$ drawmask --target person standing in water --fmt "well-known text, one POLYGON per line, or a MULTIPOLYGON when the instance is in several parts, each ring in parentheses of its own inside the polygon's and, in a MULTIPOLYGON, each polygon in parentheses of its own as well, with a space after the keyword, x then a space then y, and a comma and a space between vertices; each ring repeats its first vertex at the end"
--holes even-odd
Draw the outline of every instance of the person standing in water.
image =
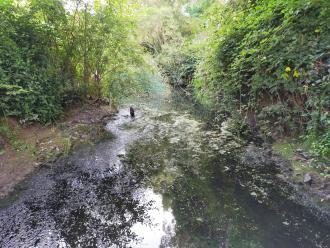
POLYGON ((133 107, 130 107, 130 114, 131 118, 134 118, 135 116, 135 112, 133 107))

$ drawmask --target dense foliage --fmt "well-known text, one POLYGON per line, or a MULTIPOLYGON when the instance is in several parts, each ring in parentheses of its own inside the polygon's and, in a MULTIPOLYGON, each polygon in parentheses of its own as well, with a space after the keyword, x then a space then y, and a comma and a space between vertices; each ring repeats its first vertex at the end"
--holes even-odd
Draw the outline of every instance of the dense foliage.
POLYGON ((330 2, 326 0, 295 0, 291 1, 279 0, 261 0, 249 1, 241 0, 223 1, 202 0, 198 1, 188 1, 185 6, 192 20, 200 21, 200 27, 185 38, 184 45, 165 55, 167 59, 161 66, 169 71, 167 77, 173 82, 172 77, 178 75, 177 80, 183 75, 182 70, 194 67, 186 72, 194 75, 184 77, 194 79, 187 82, 192 88, 197 99, 222 115, 230 115, 238 111, 245 120, 267 138, 279 138, 284 136, 304 134, 305 138, 319 155, 330 155, 330 50, 329 44, 330 30, 330 2), (189 58, 189 68, 185 58, 189 58), (177 58, 179 54, 185 55, 177 58))
POLYGON ((26 1, 0 0, 0 100, 1 115, 18 117, 25 121, 38 121, 44 123, 52 122, 61 115, 63 105, 71 103, 77 96, 90 95, 110 97, 114 101, 131 88, 135 82, 140 83, 145 75, 142 69, 145 64, 140 47, 134 36, 135 21, 132 12, 133 6, 124 1, 80 1, 44 0, 40 1, 32 0, 26 1))
POLYGON ((73 102, 75 97, 91 95, 108 98, 115 103, 124 95, 145 90, 145 84, 151 79, 145 57, 152 55, 166 81, 173 86, 191 90, 196 99, 218 113, 217 117, 238 114, 267 138, 278 138, 290 135, 303 135, 317 153, 324 156, 330 156, 330 48, 328 43, 330 35, 330 2, 326 0, 231 0, 227 1, 211 0, 143 0, 139 1, 59 0, 26 1, 0 0, 0 100, 1 115, 18 117, 26 121, 51 122, 60 116, 64 105, 73 102))
MULTIPOLYGON (((278 135, 293 133, 297 130, 308 130, 310 135, 321 136, 321 143, 329 143, 330 118, 329 114, 330 98, 330 48, 328 43, 330 35, 330 29, 328 24, 330 20, 330 2, 321 0, 309 1, 287 1, 278 0, 274 1, 233 1, 223 6, 215 6, 207 12, 208 28, 215 32, 207 46, 209 50, 203 58, 194 84, 199 90, 203 90, 207 95, 216 93, 213 97, 217 103, 234 105, 243 113, 256 112, 260 127, 265 134, 270 131, 278 135)), ((319 152, 324 155, 328 152, 320 147, 319 152)))
POLYGON ((29 10, 23 9, 16 5, 11 1, 0 1, 0 8, 0 89, 1 99, 0 106, 3 113, 7 115, 14 115, 42 121, 51 120, 60 114, 60 97, 63 93, 65 83, 63 77, 60 73, 60 60, 56 50, 58 47, 55 33, 61 33, 62 25, 61 21, 65 15, 64 7, 55 1, 48 5, 43 5, 36 1, 31 2, 29 10), (43 21, 38 21, 39 17, 43 21), (40 10, 43 6, 44 11, 40 10))
POLYGON ((191 83, 195 69, 196 61, 193 50, 189 51, 186 51, 185 40, 192 35, 194 23, 190 17, 183 15, 181 1, 171 1, 167 2, 161 1, 155 1, 152 3, 148 2, 148 8, 144 8, 145 16, 140 23, 141 29, 140 35, 142 40, 141 44, 145 49, 148 52, 152 54, 165 81, 170 84, 176 87, 182 87, 184 88, 191 83))

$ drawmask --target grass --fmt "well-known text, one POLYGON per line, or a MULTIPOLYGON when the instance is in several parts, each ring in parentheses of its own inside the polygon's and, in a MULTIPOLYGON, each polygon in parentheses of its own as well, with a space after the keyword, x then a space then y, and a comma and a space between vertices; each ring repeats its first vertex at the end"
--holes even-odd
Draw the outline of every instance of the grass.
POLYGON ((305 161, 300 160, 295 158, 295 151, 298 149, 305 151, 309 154, 312 154, 309 145, 305 142, 300 142, 294 139, 288 139, 290 138, 278 141, 273 144, 273 150, 275 153, 280 155, 291 162, 294 171, 293 175, 292 180, 297 181, 301 181, 303 176, 307 173, 312 172, 318 173, 321 177, 326 177, 325 173, 326 169, 324 166, 318 166, 319 158, 313 157, 305 161))
POLYGON ((283 140, 278 142, 277 142, 273 144, 273 151, 274 151, 282 156, 287 159, 291 161, 293 160, 294 152, 296 148, 294 144, 289 140, 283 140))
MULTIPOLYGON (((0 135, 5 138, 5 140, 9 143, 13 150, 20 151, 25 150, 29 148, 27 144, 18 138, 19 128, 18 126, 12 129, 6 121, 6 119, 2 119, 4 120, 0 120, 0 135)), ((1 155, 1 150, 0 153, 1 155)))

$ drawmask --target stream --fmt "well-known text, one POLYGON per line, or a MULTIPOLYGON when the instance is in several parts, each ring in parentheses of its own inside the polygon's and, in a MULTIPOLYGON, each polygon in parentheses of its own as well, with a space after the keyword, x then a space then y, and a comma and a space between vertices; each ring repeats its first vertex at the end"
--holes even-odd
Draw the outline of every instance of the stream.
POLYGON ((86 147, 69 156, 58 159, 53 165, 40 169, 25 182, 25 189, 17 200, 9 206, 0 210, 0 247, 6 248, 25 247, 131 247, 143 248, 172 247, 263 248, 330 247, 330 232, 312 219, 307 219, 296 209, 290 209, 290 205, 277 210, 271 209, 259 202, 227 173, 230 164, 236 163, 236 153, 242 145, 241 141, 227 130, 225 124, 220 131, 210 130, 196 111, 184 100, 176 101, 168 87, 162 84, 155 84, 150 98, 136 100, 126 104, 106 127, 115 137, 92 147, 86 147), (128 106, 134 104, 136 118, 130 118, 128 106))

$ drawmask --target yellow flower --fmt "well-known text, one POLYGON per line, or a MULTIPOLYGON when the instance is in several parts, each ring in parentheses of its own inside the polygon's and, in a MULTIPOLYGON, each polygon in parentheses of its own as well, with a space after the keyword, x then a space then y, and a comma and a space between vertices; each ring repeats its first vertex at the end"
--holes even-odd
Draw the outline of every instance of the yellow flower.
POLYGON ((282 76, 285 80, 288 80, 289 78, 289 74, 287 73, 283 73, 282 76))
POLYGON ((307 93, 308 89, 308 85, 304 85, 303 88, 304 86, 304 92, 307 93))
POLYGON ((287 66, 285 69, 285 72, 291 72, 291 68, 287 66))
POLYGON ((294 70, 293 77, 297 78, 301 75, 300 74, 297 70, 294 70))

